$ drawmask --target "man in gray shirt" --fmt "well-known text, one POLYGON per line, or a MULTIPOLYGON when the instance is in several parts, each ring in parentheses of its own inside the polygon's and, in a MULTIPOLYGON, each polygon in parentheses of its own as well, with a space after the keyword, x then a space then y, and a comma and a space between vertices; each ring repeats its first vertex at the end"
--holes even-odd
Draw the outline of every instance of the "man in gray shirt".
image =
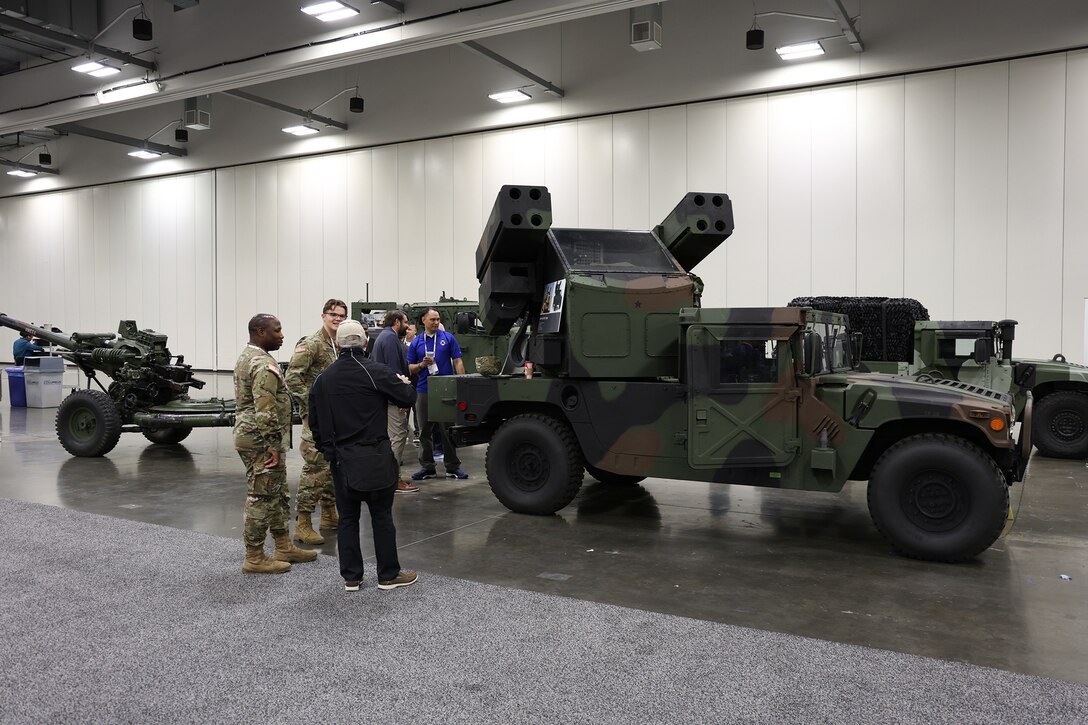
MULTIPOLYGON (((406 314, 399 310, 391 310, 384 316, 383 329, 374 342, 370 355, 372 360, 385 364, 396 373, 408 376, 407 352, 403 340, 408 328, 408 320, 406 314)), ((399 466, 402 461, 402 454, 407 442, 408 430, 408 409, 402 409, 391 403, 388 406, 388 433, 393 453, 399 466)), ((400 475, 396 487, 396 494, 419 492, 419 488, 400 475)))

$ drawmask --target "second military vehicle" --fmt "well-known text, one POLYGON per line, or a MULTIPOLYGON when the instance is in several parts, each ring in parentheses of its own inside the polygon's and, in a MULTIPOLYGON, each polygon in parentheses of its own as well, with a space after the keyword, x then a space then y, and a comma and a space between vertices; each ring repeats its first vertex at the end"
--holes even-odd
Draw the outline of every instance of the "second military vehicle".
POLYGON ((1013 347, 1017 324, 1015 320, 987 321, 931 321, 926 312, 919 320, 905 314, 888 314, 889 309, 902 308, 925 311, 917 301, 908 298, 888 300, 881 298, 817 297, 795 299, 790 305, 809 306, 836 312, 848 312, 854 330, 863 322, 871 332, 863 343, 861 369, 905 375, 924 375, 929 378, 955 380, 1012 394, 1018 419, 1022 419, 1029 395, 1035 399, 1032 420, 1032 441, 1041 454, 1049 457, 1088 459, 1088 367, 1068 362, 1060 353, 1047 360, 1013 358, 1013 347), (898 351, 884 342, 885 338, 913 341, 913 349, 898 351))
POLYGON ((431 419, 451 424, 460 445, 489 442, 485 467, 492 491, 511 511, 550 515, 572 502, 586 472, 603 482, 636 482, 647 476, 817 491, 839 491, 849 479, 868 480, 868 503, 875 525, 896 548, 916 558, 952 562, 972 558, 995 542, 1007 519, 1010 484, 1022 479, 1031 440, 1014 441, 1010 429, 1015 416, 1009 395, 950 380, 926 382, 854 371, 847 322, 843 315, 802 308, 708 309, 695 305, 700 284, 689 271, 733 232, 732 206, 726 194, 688 194, 652 232, 551 228, 550 195, 545 187, 503 186, 476 251, 481 321, 487 334, 505 336, 517 320, 526 319, 513 346, 526 361, 524 375, 436 377, 429 382, 431 419))

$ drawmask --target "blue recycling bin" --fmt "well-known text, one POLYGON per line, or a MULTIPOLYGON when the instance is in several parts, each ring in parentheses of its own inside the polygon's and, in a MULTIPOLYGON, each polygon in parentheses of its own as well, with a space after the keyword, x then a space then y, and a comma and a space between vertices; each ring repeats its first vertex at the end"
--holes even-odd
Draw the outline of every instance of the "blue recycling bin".
POLYGON ((23 366, 16 366, 5 368, 8 379, 8 384, 10 403, 12 407, 27 407, 24 374, 23 366))

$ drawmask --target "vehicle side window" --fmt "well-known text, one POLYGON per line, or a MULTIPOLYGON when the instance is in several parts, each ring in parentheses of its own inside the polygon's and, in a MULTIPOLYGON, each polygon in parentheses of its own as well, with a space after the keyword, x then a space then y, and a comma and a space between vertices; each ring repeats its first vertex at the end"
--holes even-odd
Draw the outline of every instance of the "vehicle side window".
POLYGON ((778 381, 777 360, 777 341, 768 339, 748 339, 742 340, 726 339, 720 341, 720 369, 719 384, 774 383, 778 381))

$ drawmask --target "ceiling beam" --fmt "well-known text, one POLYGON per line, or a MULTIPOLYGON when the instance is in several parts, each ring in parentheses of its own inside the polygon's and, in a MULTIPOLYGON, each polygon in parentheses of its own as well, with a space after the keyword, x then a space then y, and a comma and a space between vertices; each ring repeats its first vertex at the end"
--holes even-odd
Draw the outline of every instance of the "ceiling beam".
POLYGON ((343 130, 348 130, 347 124, 303 109, 296 108, 240 90, 228 90, 223 93, 252 103, 268 107, 301 117, 306 120, 313 120, 343 130))
POLYGON ((856 29, 852 20, 845 10, 840 0, 827 0, 828 4, 846 39, 855 52, 859 53, 864 51, 864 47, 860 35, 856 29))
POLYGON ((143 148, 163 154, 169 154, 174 156, 183 157, 187 156, 187 150, 142 139, 122 135, 77 124, 70 123, 50 127, 54 130, 70 134, 88 137, 115 143, 133 148, 143 148))
POLYGON ((17 162, 0 157, 0 165, 27 170, 37 173, 44 173, 58 175, 59 171, 56 169, 35 165, 17 162))
POLYGON ((391 9, 400 14, 404 14, 405 10, 404 3, 397 0, 370 0, 370 5, 383 5, 391 9))
POLYGON ((564 97, 565 93, 561 88, 513 62, 501 55, 487 48, 475 41, 462 42, 463 46, 488 58, 504 66, 525 78, 542 87, 547 91, 559 97, 564 97))
POLYGON ((124 52, 100 46, 94 46, 91 41, 79 37, 58 32, 12 17, 0 14, 0 27, 6 27, 33 36, 53 41, 69 48, 75 49, 85 54, 90 53, 92 47, 95 54, 154 71, 156 67, 154 63, 124 52))

